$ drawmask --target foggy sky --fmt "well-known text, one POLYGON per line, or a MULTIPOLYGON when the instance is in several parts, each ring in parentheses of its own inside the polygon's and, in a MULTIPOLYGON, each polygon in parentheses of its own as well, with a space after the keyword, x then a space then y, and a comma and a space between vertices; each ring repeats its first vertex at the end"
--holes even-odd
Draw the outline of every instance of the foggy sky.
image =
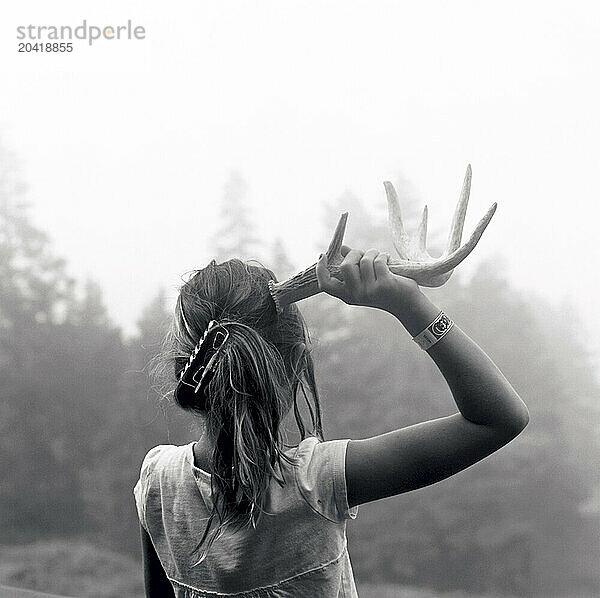
POLYGON ((415 197, 429 208, 431 227, 448 229, 467 163, 473 165, 473 186, 465 233, 469 233, 491 203, 498 201, 498 211, 477 249, 460 269, 468 274, 484 259, 496 258, 512 284, 557 305, 567 300, 580 310, 585 342, 599 354, 600 318, 596 317, 598 259, 600 99, 598 44, 600 9, 594 2, 301 2, 280 0, 255 2, 103 2, 91 7, 75 1, 46 3, 27 1, 3 5, 1 24, 0 140, 19 160, 36 224, 50 233, 56 252, 67 259, 70 272, 78 278, 90 277, 101 283, 112 316, 130 332, 141 309, 163 284, 172 297, 181 273, 204 265, 212 256, 207 240, 219 225, 216 208, 230 171, 239 171, 246 180, 253 217, 267 246, 280 235, 299 269, 311 263, 330 237, 323 237, 322 205, 350 190, 376 212, 385 209, 384 180, 409 179, 415 197), (76 42, 73 54, 17 54, 16 26, 32 24, 77 26, 83 22, 116 26, 131 21, 146 28, 146 40, 76 42))

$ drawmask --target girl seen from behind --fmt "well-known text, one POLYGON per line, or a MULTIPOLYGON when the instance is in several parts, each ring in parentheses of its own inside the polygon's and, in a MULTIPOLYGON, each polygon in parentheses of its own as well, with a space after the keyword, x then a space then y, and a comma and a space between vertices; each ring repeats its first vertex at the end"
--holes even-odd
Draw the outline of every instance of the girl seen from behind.
POLYGON ((446 380, 459 412, 363 440, 323 440, 319 399, 306 327, 295 303, 277 311, 269 290, 269 280, 276 278, 270 270, 234 259, 199 270, 181 287, 163 361, 171 368, 177 404, 198 416, 204 433, 199 440, 183 446, 161 445, 150 450, 143 461, 140 477, 134 491, 141 527, 147 595, 195 598, 234 595, 239 598, 270 597, 336 598, 357 596, 346 540, 346 521, 355 517, 359 505, 429 485, 461 471, 509 443, 528 423, 527 407, 485 352, 432 304, 413 280, 391 273, 387 255, 371 249, 365 252, 343 246, 342 281, 331 276, 324 255, 317 265, 318 288, 346 302, 387 311, 424 347, 446 380), (295 448, 285 446, 282 425, 287 415, 295 419, 302 440, 295 448), (310 423, 303 422, 300 409, 308 407, 310 423))

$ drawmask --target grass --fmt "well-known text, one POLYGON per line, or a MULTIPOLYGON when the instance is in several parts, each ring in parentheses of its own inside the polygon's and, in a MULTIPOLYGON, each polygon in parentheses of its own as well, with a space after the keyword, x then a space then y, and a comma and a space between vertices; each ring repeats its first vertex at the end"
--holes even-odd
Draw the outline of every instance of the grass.
POLYGON ((0 585, 29 589, 47 593, 80 598, 138 598, 143 596, 143 584, 141 566, 137 561, 119 553, 99 548, 84 540, 59 539, 50 541, 41 541, 33 544, 12 546, 0 546, 0 585))
MULTIPOLYGON (((31 590, 64 597, 87 598, 144 598, 141 562, 120 553, 100 548, 83 539, 57 539, 25 545, 0 546, 0 596, 10 598, 36 598, 40 596, 23 590, 31 590)), ((443 593, 428 589, 407 587, 391 584, 356 583, 360 598, 483 598, 462 592, 443 593)), ((561 598, 593 598, 588 594, 572 594, 561 598)), ((487 594, 485 598, 512 598, 495 594, 487 594)))
MULTIPOLYGON (((381 584, 357 583, 357 587, 360 598, 478 598, 471 594, 467 594, 463 592, 458 592, 442 593, 429 589, 405 587, 392 584, 381 584)), ((486 598, 511 598, 506 596, 492 595, 486 595, 486 598)))
MULTIPOLYGON (((515 598, 502 594, 470 594, 460 591, 456 591, 445 593, 429 589, 419 588, 413 588, 391 584, 383 584, 361 583, 357 582, 357 587, 360 598, 515 598)), ((597 598, 596 596, 588 593, 573 593, 568 595, 556 596, 553 598, 597 598)))

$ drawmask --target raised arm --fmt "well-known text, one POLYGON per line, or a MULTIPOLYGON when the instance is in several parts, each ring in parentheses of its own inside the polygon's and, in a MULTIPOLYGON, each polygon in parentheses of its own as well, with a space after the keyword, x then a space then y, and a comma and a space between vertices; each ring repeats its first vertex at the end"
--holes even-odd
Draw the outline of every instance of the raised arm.
MULTIPOLYGON (((458 408, 458 413, 406 427, 368 439, 350 441, 347 450, 346 473, 349 505, 353 506, 420 488, 444 479, 466 468, 499 449, 518 435, 528 423, 528 409, 510 384, 482 349, 455 325, 452 329, 427 351, 446 380, 458 408)), ((343 282, 329 275, 324 257, 319 261, 317 272, 320 288, 350 304, 380 308, 394 315, 412 336, 416 336, 436 318, 440 310, 427 299, 414 281, 391 273, 387 264, 389 257, 374 250, 364 252, 343 247, 344 260, 341 266, 343 282)))

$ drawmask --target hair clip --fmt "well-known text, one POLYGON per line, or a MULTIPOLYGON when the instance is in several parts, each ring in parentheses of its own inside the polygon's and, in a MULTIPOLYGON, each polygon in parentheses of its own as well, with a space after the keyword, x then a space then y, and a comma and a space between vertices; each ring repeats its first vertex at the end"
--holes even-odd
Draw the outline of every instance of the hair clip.
POLYGON ((206 375, 210 372, 219 353, 219 351, 229 336, 229 332, 226 330, 224 331, 218 330, 215 335, 212 346, 207 351, 214 351, 214 352, 206 365, 201 365, 197 371, 191 376, 191 380, 196 384, 194 392, 197 393, 205 379, 206 375), (201 378, 197 380, 198 373, 201 373, 201 378), (220 335, 221 341, 217 342, 220 335))
POLYGON ((196 395, 199 392, 204 383, 208 381, 207 377, 213 366, 221 349, 229 337, 229 331, 221 324, 215 320, 211 320, 207 328, 202 337, 196 346, 180 375, 178 384, 175 390, 175 397, 177 400, 177 394, 183 391, 185 387, 193 388, 196 395), (209 334, 216 330, 212 343, 206 342, 209 334), (204 364, 209 354, 208 362, 204 364))

